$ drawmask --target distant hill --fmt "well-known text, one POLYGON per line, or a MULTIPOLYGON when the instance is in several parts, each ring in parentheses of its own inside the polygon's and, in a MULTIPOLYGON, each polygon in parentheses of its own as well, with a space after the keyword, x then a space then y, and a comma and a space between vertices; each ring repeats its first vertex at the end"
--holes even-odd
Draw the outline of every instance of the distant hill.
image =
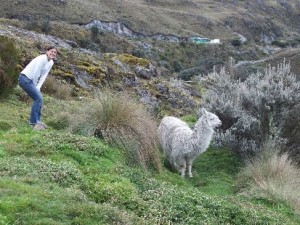
POLYGON ((85 24, 94 19, 105 21, 121 22, 135 31, 150 35, 155 33, 170 34, 178 36, 187 36, 198 35, 213 39, 214 38, 219 38, 223 40, 228 40, 236 38, 240 34, 251 40, 259 42, 269 42, 273 40, 286 39, 292 39, 299 37, 300 31, 299 21, 300 17, 300 2, 296 0, 282 1, 278 0, 260 1, 245 1, 227 0, 215 1, 193 0, 89 0, 20 0, 14 1, 0 0, 1 7, 0 12, 0 17, 13 18, 30 21, 37 20, 60 20, 77 24, 85 24))

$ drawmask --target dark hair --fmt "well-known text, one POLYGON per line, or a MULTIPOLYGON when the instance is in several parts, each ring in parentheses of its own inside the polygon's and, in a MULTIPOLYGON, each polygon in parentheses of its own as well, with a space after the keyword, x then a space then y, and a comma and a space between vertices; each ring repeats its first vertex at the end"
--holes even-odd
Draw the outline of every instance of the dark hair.
POLYGON ((52 49, 56 49, 56 50, 58 49, 54 46, 48 46, 44 49, 47 51, 51 50, 52 49))

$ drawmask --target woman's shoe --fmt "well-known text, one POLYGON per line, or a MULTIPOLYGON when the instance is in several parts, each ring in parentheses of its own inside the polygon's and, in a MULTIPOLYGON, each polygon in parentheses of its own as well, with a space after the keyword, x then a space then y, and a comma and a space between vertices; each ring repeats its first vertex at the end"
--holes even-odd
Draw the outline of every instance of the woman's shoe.
POLYGON ((47 129, 47 126, 43 123, 39 121, 39 122, 36 123, 33 127, 34 130, 43 130, 47 129))

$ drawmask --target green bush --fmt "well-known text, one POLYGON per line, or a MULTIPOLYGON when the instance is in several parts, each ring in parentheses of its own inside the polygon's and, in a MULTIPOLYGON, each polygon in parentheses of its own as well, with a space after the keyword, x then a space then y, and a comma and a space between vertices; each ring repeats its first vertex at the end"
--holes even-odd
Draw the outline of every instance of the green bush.
POLYGON ((48 20, 41 23, 41 31, 46 34, 49 34, 50 33, 52 28, 49 21, 48 20))
POLYGON ((209 73, 213 72, 213 68, 216 66, 220 66, 223 65, 223 61, 221 59, 217 58, 206 58, 202 60, 201 60, 198 62, 196 67, 191 68, 183 70, 178 74, 178 77, 183 80, 188 81, 194 76, 198 76, 205 75, 209 73))
POLYGON ((241 46, 242 42, 238 39, 235 39, 231 41, 231 43, 232 45, 237 47, 240 46, 241 46))
POLYGON ((285 41, 281 41, 280 39, 280 41, 276 40, 274 41, 272 41, 272 45, 273 45, 283 48, 287 47, 289 44, 289 43, 285 41))
POLYGON ((0 97, 4 97, 8 95, 14 88, 17 84, 18 78, 18 74, 17 65, 19 58, 19 53, 15 46, 14 41, 6 37, 0 36, 0 97))
POLYGON ((91 26, 91 38, 93 41, 97 40, 99 32, 99 28, 97 26, 93 26, 92 28, 91 26))

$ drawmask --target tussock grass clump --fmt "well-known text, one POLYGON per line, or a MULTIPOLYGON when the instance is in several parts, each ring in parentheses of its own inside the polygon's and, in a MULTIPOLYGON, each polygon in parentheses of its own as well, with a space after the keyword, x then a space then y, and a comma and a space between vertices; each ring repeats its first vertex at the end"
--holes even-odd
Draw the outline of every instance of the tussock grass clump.
POLYGON ((71 98, 72 88, 68 84, 61 82, 58 80, 53 76, 48 76, 44 83, 42 88, 45 93, 52 95, 57 98, 62 99, 67 99, 71 98))
POLYGON ((238 185, 244 193, 254 195, 254 197, 258 195, 272 202, 284 202, 291 207, 298 213, 300 213, 300 172, 299 168, 295 166, 287 153, 280 154, 280 152, 275 148, 270 148, 269 146, 252 160, 248 162, 238 175, 238 185))
POLYGON ((157 125, 155 121, 143 106, 143 105, 136 102, 125 95, 112 94, 108 93, 103 95, 89 103, 82 110, 80 118, 76 118, 73 122, 73 126, 72 130, 80 133, 84 133, 96 136, 106 141, 111 144, 126 150, 127 158, 131 164, 139 164, 145 168, 153 166, 159 171, 161 170, 161 164, 159 156, 157 134, 157 125))

